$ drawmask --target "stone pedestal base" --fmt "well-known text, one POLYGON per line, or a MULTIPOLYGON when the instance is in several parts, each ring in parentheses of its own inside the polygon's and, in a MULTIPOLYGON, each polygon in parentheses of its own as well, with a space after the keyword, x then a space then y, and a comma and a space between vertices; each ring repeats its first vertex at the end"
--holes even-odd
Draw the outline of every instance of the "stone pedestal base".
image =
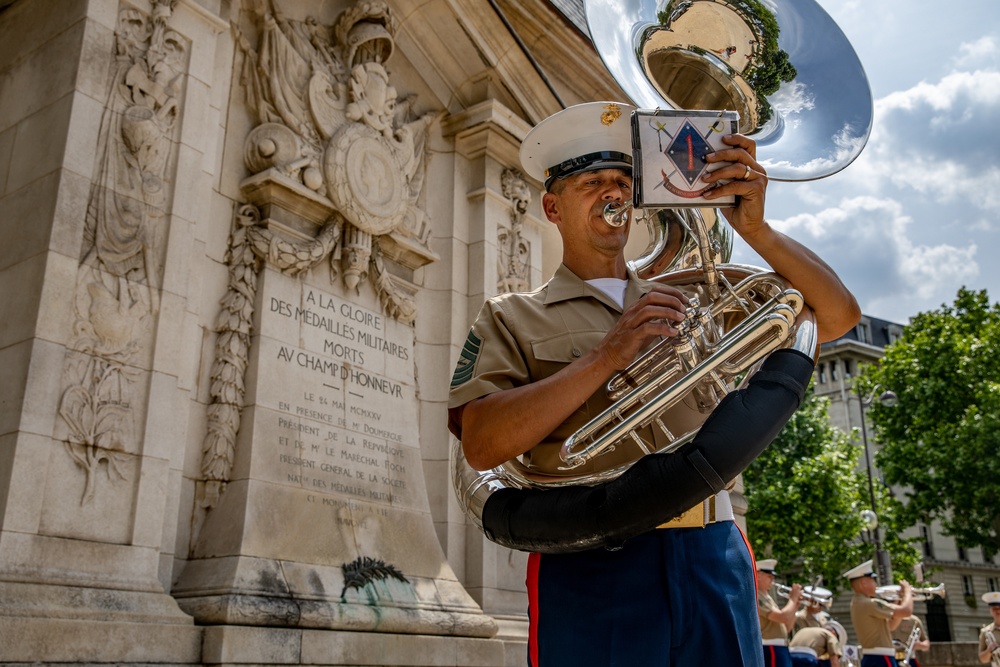
POLYGON ((202 628, 195 626, 192 618, 180 611, 175 601, 164 593, 49 585, 14 582, 0 582, 0 664, 33 663, 123 663, 157 665, 201 664, 202 628))
MULTIPOLYGON (((311 665, 328 667, 376 665, 381 666, 393 665, 419 667, 504 667, 506 654, 511 653, 503 640, 401 634, 371 633, 237 626, 210 626, 205 628, 203 663, 207 665, 311 665)), ((512 664, 525 664, 525 652, 520 650, 521 661, 512 664)))

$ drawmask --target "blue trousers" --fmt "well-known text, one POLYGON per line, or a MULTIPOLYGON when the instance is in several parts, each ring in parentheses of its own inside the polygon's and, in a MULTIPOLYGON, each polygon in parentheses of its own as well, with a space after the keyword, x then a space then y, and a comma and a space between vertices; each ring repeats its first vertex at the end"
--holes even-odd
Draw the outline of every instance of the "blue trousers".
POLYGON ((790 660, 792 667, 818 667, 822 662, 826 662, 826 665, 829 666, 829 661, 821 661, 817 658, 809 654, 797 653, 790 653, 790 660))
POLYGON ((529 627, 528 661, 531 667, 613 667, 700 667, 709 665, 763 667, 756 602, 755 572, 746 539, 734 521, 725 521, 698 528, 659 529, 627 540, 620 550, 598 549, 568 554, 530 554, 528 563, 529 627))
POLYGON ((878 655, 862 655, 861 667, 898 667, 898 663, 894 656, 878 655))
POLYGON ((765 667, 793 667, 793 662, 789 650, 787 646, 773 645, 763 645, 764 663, 765 667))

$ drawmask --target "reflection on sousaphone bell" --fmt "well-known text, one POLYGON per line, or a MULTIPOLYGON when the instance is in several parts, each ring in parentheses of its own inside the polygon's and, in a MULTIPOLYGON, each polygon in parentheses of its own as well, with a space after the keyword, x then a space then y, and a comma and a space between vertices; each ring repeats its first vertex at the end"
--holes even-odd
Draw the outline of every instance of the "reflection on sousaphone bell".
POLYGON ((741 132, 757 141, 759 161, 773 180, 804 181, 830 176, 848 166, 862 151, 872 127, 873 105, 867 78, 854 50, 837 25, 814 0, 774 0, 765 4, 722 0, 584 0, 592 40, 609 71, 637 107, 694 110, 736 110, 741 116, 741 132))

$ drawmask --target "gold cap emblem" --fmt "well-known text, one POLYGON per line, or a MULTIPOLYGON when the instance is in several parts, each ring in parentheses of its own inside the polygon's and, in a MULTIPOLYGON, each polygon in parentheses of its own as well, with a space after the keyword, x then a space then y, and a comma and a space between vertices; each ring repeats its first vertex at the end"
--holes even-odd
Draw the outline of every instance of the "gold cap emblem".
POLYGON ((604 111, 601 115, 601 123, 608 127, 621 117, 621 111, 619 105, 612 103, 604 105, 604 111))

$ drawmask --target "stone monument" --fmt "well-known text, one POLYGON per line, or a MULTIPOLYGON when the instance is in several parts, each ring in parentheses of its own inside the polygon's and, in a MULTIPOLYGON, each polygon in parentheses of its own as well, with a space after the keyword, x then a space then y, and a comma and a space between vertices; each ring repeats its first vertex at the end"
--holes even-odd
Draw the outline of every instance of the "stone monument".
POLYGON ((533 0, 510 15, 477 0, 0 0, 0 341, 0 663, 523 665, 527 625, 523 555, 492 545, 467 521, 452 495, 448 472, 447 385, 469 323, 485 296, 539 285, 558 260, 538 208, 538 186, 518 171, 518 143, 533 123, 560 107, 552 81, 575 103, 574 89, 601 90, 607 77, 579 71, 580 58, 597 58, 569 24, 552 24, 552 7, 533 0), (551 81, 526 52, 517 27, 546 39, 551 81))

